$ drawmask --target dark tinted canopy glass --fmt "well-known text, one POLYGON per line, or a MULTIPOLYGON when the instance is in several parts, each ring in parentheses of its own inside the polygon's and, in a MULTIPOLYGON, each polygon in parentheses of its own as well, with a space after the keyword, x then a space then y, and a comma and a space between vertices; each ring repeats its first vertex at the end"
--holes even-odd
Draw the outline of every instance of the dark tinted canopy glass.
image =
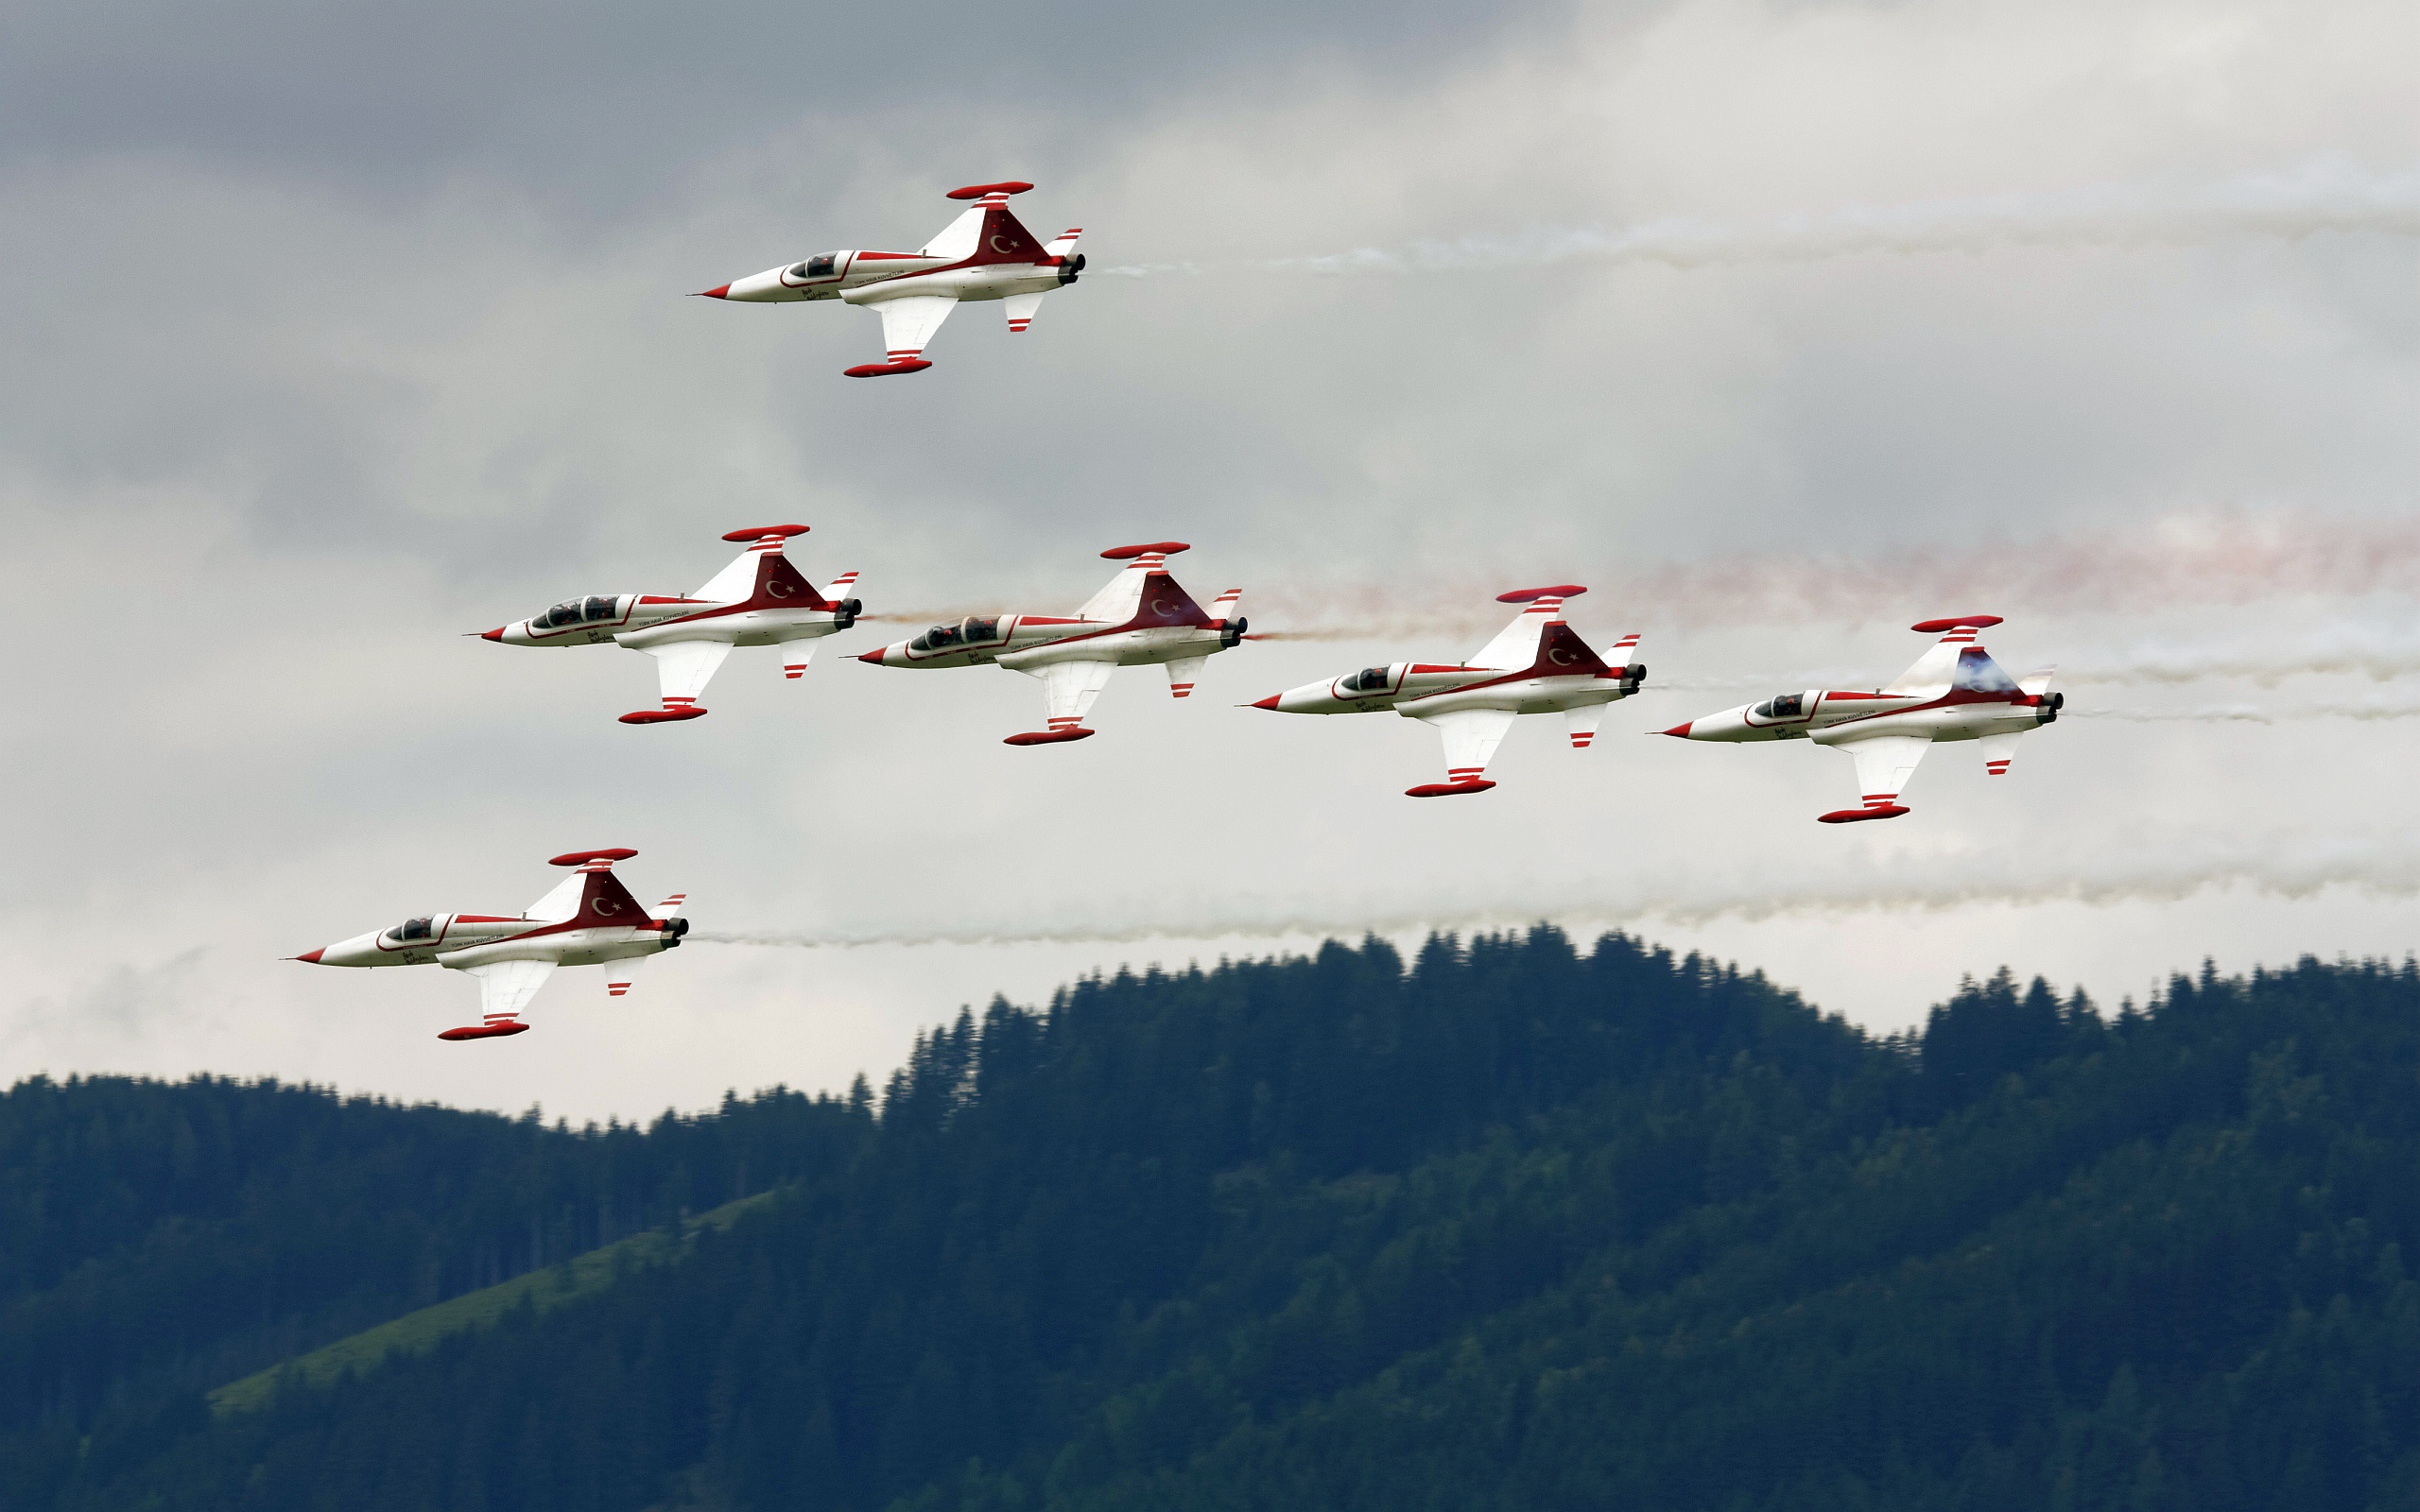
POLYGON ((1801 694, 1793 693, 1777 696, 1755 706, 1754 712, 1756 716, 1767 718, 1789 718, 1800 716, 1804 711, 1805 696, 1801 694))
POLYGON ((1343 679, 1344 689, 1349 692, 1376 692, 1385 690, 1389 682, 1389 668, 1381 666, 1365 669, 1343 679))
POLYGON ((612 619, 614 615, 618 598, 612 596, 592 596, 586 600, 584 614, 585 619, 592 622, 612 619))
POLYGON ((433 933, 433 918, 422 917, 410 919, 400 925, 393 932, 396 938, 402 941, 423 940, 430 938, 433 933))

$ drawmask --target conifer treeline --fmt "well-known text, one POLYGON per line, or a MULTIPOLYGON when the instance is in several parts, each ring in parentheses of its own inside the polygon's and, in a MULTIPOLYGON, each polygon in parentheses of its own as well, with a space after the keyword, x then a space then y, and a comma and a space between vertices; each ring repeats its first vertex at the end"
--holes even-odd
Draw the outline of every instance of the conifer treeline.
MULTIPOLYGON (((2405 1270, 2420 1224, 2420 971, 2353 963, 2174 982, 2159 1003, 2112 1019, 2005 973, 1963 988, 1916 1036, 1876 1040, 1752 976, 1609 936, 1585 954, 1545 928, 1524 936, 1429 942, 1409 968, 1381 941, 1295 959, 1081 982, 1037 1014, 998 1003, 923 1039, 882 1101, 768 1098, 621 1137, 684 1178, 692 1208, 738 1191, 735 1149, 786 1193, 674 1263, 332 1388, 290 1390, 271 1409, 212 1422, 191 1391, 130 1395, 62 1437, 56 1413, 23 1431, 9 1506, 952 1509, 1504 1508, 2378 1507, 2420 1505, 2420 1286, 2405 1270)), ((52 1268, 109 1261, 125 1215, 54 1243, 52 1268)), ((419 1234, 467 1234, 442 1196, 389 1182, 419 1234)), ((529 1145, 596 1152, 613 1141, 488 1120, 529 1145)), ((365 1157, 325 1136, 293 1168, 365 1157)), ((115 1084, 130 1098, 195 1094, 152 1084, 115 1084)), ((208 1097, 294 1096, 207 1083, 208 1097)), ((388 1108, 434 1127, 468 1115, 388 1108)))
POLYGON ((111 1417, 142 1414, 391 1317, 844 1160, 871 1118, 778 1089, 698 1119, 666 1113, 650 1126, 546 1127, 534 1109, 518 1119, 338 1096, 324 1089, 200 1076, 177 1084, 116 1077, 26 1080, 0 1096, 0 1464, 36 1452, 35 1443, 74 1444, 111 1417))

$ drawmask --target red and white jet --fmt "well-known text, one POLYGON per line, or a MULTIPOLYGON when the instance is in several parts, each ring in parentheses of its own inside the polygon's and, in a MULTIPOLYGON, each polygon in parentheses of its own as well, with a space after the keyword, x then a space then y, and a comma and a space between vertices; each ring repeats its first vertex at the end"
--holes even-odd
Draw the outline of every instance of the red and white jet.
POLYGON ((1978 631, 2001 623, 1998 616, 1979 615, 1923 621, 1910 628, 1942 638, 1892 684, 1873 691, 1809 690, 1788 693, 1676 726, 1662 733, 1692 740, 1736 742, 1802 739, 1844 749, 1854 757, 1862 806, 1823 813, 1820 822, 1840 823, 1896 817, 1910 811, 1896 801, 1908 779, 1934 742, 1977 741, 1990 776, 2006 775, 2019 735, 2055 720, 2065 696, 2048 689, 2055 669, 2044 669, 2013 679, 1978 641, 1978 631))
POLYGON ((976 202, 916 252, 846 250, 821 254, 701 292, 703 296, 749 303, 832 301, 875 309, 883 318, 886 361, 847 368, 846 376, 868 377, 915 372, 932 365, 920 355, 936 331, 960 302, 1001 301, 1011 332, 1026 331, 1046 294, 1075 282, 1087 261, 1073 250, 1082 228, 1069 228, 1046 244, 1024 227, 1008 209, 1008 198, 1034 187, 1027 181, 1005 181, 955 188, 947 198, 976 202))
POLYGON ((1447 781, 1410 787, 1406 795, 1422 798, 1478 793, 1497 785, 1484 777, 1485 767, 1515 717, 1527 713, 1563 712, 1573 748, 1589 747, 1606 705, 1637 692, 1648 669, 1633 660, 1639 636, 1628 634, 1600 656, 1565 623, 1561 610, 1565 600, 1587 591, 1576 584, 1521 590, 1498 595, 1498 601, 1527 605, 1510 625, 1469 661, 1456 664, 1404 662, 1374 667, 1328 681, 1308 684, 1257 701, 1251 707, 1291 713, 1326 714, 1391 711, 1435 726, 1443 737, 1447 781))
POLYGON ((439 914, 415 918, 390 929, 366 934, 292 957, 311 964, 361 968, 434 964, 467 973, 480 985, 482 1023, 441 1031, 442 1040, 467 1040, 517 1035, 530 1027, 518 1017, 530 999, 558 966, 608 964, 608 995, 626 996, 645 957, 678 947, 690 923, 682 916, 686 894, 673 894, 651 909, 644 908, 612 872, 613 863, 637 854, 627 848, 559 854, 549 864, 579 868, 520 915, 439 914))
POLYGON ((1243 590, 1229 589, 1206 611, 1166 572, 1166 557, 1190 549, 1186 542, 1164 541, 1112 548, 1099 556, 1129 564, 1072 616, 1016 614, 967 617, 958 624, 935 626, 917 637, 859 655, 858 660, 879 666, 934 668, 994 664, 1036 678, 1045 684, 1047 730, 1006 736, 1006 745, 1028 746, 1081 740, 1096 732, 1080 723, 1116 666, 1165 663, 1173 697, 1188 697, 1206 659, 1241 642, 1249 623, 1236 613, 1243 590))
POLYGON ((692 595, 661 595, 635 593, 568 599, 524 622, 479 632, 481 639, 512 645, 553 646, 614 644, 654 656, 659 669, 661 708, 624 713, 621 723, 644 724, 692 719, 709 712, 696 700, 735 646, 777 644, 783 648, 785 677, 797 680, 810 662, 813 640, 851 627, 862 606, 850 593, 860 574, 846 572, 821 592, 787 560, 786 539, 810 530, 801 524, 732 530, 722 540, 752 542, 748 550, 692 595))

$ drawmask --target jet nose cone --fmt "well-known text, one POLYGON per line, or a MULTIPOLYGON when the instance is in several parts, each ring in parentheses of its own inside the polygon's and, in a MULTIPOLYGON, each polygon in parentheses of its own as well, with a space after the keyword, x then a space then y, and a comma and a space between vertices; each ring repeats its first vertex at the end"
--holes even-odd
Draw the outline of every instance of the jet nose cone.
POLYGON ((313 964, 320 964, 326 948, 322 947, 309 951, 289 959, 313 964))
POLYGON ((1688 738, 1695 721, 1691 721, 1662 730, 1661 734, 1681 738, 1688 738))
POLYGON ((726 299, 731 285, 726 284, 705 291, 699 291, 694 297, 704 297, 719 299, 726 299))
POLYGON ((502 642, 505 632, 505 628, 500 627, 478 633, 479 638, 493 642, 502 642))
POLYGON ((1282 695, 1273 695, 1252 702, 1249 706, 1259 709, 1275 711, 1279 709, 1282 695))
POLYGON ((884 647, 859 654, 854 659, 878 665, 883 663, 888 648, 884 647))

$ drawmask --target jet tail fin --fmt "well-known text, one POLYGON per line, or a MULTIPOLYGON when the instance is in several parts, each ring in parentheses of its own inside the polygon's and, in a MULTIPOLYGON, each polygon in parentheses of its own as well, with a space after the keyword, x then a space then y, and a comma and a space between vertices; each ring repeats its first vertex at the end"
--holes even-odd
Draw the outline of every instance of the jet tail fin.
POLYGON ((974 204, 923 248, 923 256, 981 264, 1039 262, 1046 254, 1041 242, 1008 208, 1009 197, 1031 186, 1021 182, 967 187, 976 193, 953 192, 952 198, 974 198, 974 204))
POLYGON ((1103 558, 1125 562, 1126 566, 1077 611, 1077 618, 1119 624, 1135 615, 1147 585, 1155 575, 1162 578, 1163 586, 1173 586, 1167 576, 1166 558, 1191 549, 1187 543, 1170 541, 1115 547, 1100 553, 1103 558))
POLYGON ((2003 622, 1998 616, 1977 615, 1922 621, 1910 627, 1918 633, 1938 633, 1941 639, 1881 692, 1893 694, 1912 694, 1953 686, 1993 687, 1996 680, 2014 692, 2015 684, 1993 663, 1979 643, 1979 631, 2003 622), (1968 679, 1979 676, 1984 679, 1971 685, 1968 679))
POLYGON ((1564 585, 1552 588, 1521 590, 1498 595, 1499 602, 1520 603, 1526 607, 1500 633, 1462 664, 1473 667, 1517 669, 1531 666, 1547 626, 1564 624, 1562 610, 1564 598, 1586 592, 1577 585, 1564 585))

